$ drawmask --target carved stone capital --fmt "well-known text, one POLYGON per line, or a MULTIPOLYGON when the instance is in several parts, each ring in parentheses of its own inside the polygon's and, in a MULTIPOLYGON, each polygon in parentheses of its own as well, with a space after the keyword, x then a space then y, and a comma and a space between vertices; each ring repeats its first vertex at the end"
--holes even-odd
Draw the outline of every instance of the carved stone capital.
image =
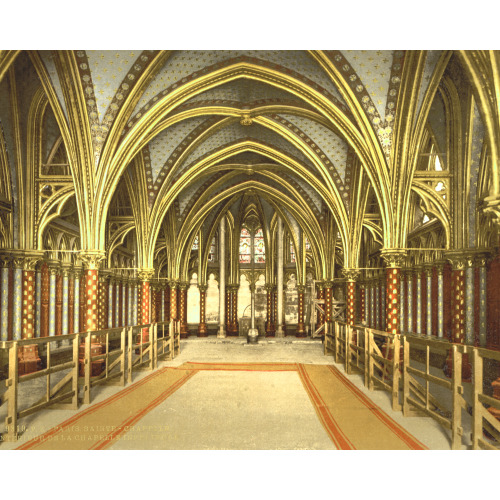
POLYGON ((333 287, 333 281, 329 280, 327 280, 323 282, 323 285, 324 289, 331 288, 333 287))
POLYGON ((380 254, 387 268, 402 268, 405 262, 407 254, 406 250, 398 249, 382 249, 380 254))
POLYGON ((179 290, 184 291, 188 289, 190 285, 189 282, 181 281, 178 285, 179 290))
POLYGON ((451 263, 452 270, 465 270, 467 263, 468 253, 462 250, 454 251, 453 250, 446 252, 445 256, 447 260, 451 263))
POLYGON ((152 268, 143 268, 138 270, 137 275, 140 281, 145 282, 150 282, 152 279, 154 275, 154 269, 152 268))
POLYGON ((204 284, 199 284, 198 286, 200 293, 206 293, 207 289, 208 289, 208 285, 204 284))
POLYGON ((70 263, 64 263, 60 265, 61 269, 61 270, 63 277, 69 277, 69 276, 72 271, 72 264, 70 263))
POLYGON ((348 281, 356 281, 360 274, 360 271, 356 269, 342 269, 342 274, 344 278, 348 281))
POLYGON ((304 293, 306 288, 305 285, 297 285, 297 292, 302 294, 304 293))
POLYGON ((100 265, 101 261, 105 259, 106 255, 105 251, 99 250, 83 250, 79 252, 79 257, 83 263, 84 269, 87 270, 98 270, 100 265))
POLYGON ((48 267, 49 273, 51 276, 58 275, 60 271, 60 262, 56 260, 50 260, 46 261, 48 267))

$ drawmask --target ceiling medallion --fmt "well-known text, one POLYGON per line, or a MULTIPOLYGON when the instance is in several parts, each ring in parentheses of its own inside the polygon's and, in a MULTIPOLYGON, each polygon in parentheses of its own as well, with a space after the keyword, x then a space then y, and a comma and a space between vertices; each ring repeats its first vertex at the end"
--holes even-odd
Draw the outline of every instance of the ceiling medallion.
POLYGON ((249 114, 243 114, 240 120, 240 124, 244 126, 248 126, 252 125, 253 121, 249 114))

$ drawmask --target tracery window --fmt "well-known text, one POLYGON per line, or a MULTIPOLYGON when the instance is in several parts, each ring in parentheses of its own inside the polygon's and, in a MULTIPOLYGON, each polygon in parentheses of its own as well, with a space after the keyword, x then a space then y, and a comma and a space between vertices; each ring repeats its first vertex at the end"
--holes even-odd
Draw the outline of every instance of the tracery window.
POLYGON ((254 236, 254 263, 265 263, 265 246, 262 228, 259 228, 256 232, 254 236))
POLYGON ((239 255, 239 260, 240 264, 251 263, 251 237, 250 233, 247 229, 243 227, 240 234, 239 255))
POLYGON ((215 235, 214 238, 212 240, 209 252, 208 259, 209 262, 215 262, 216 250, 216 240, 215 235))
POLYGON ((198 235, 196 235, 194 240, 193 243, 191 250, 198 250, 199 248, 199 239, 198 235))
POLYGON ((296 258, 294 246, 292 241, 290 239, 290 261, 291 263, 295 263, 296 262, 296 258))

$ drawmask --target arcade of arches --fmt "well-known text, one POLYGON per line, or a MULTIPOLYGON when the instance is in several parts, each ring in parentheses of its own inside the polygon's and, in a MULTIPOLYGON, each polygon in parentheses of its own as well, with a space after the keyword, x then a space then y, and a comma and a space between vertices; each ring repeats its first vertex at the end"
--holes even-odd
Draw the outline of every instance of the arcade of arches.
POLYGON ((158 321, 179 321, 181 337, 216 335, 221 337, 245 335, 252 324, 262 336, 314 336, 325 316, 311 308, 312 299, 324 299, 327 320, 336 312, 350 324, 359 323, 394 333, 411 332, 494 349, 500 348, 500 260, 498 254, 500 218, 500 53, 496 51, 159 51, 0 51, 0 340, 25 339, 158 321))

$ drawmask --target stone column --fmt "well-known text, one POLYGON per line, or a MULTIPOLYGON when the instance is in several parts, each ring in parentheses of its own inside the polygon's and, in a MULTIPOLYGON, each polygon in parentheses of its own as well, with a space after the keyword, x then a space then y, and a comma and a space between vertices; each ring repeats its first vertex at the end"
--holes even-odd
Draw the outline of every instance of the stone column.
POLYGON ((407 304, 406 299, 406 283, 407 275, 406 271, 402 269, 400 275, 400 312, 399 316, 400 320, 400 326, 401 332, 406 331, 406 327, 405 318, 406 320, 405 309, 407 304))
POLYGON ((56 292, 55 303, 55 334, 59 336, 62 334, 63 300, 63 280, 62 269, 60 265, 57 269, 57 273, 55 277, 55 288, 56 292))
POLYGON ((359 275, 359 271, 355 269, 343 269, 342 272, 343 275, 346 279, 346 293, 347 301, 346 318, 346 322, 351 325, 355 325, 356 307, 356 296, 355 292, 356 280, 359 275))
POLYGON ((478 308, 479 324, 478 329, 479 345, 482 347, 486 347, 487 343, 487 310, 486 306, 487 296, 486 292, 487 290, 487 283, 486 264, 487 260, 486 256, 478 256, 475 261, 476 267, 476 272, 478 284, 478 308))
POLYGON ((0 255, 0 341, 7 341, 9 338, 9 334, 8 327, 10 310, 9 307, 9 273, 10 257, 4 255, 0 255))
POLYGON ((426 307, 425 305, 426 317, 426 330, 424 333, 428 336, 432 336, 432 326, 433 322, 432 313, 432 280, 433 268, 431 264, 424 265, 425 278, 426 282, 426 295, 425 299, 426 307))
POLYGON ((61 272, 62 278, 62 327, 61 331, 62 335, 67 335, 69 332, 69 278, 71 271, 71 263, 65 263, 61 265, 62 274, 61 272))
POLYGON ((281 338, 285 336, 283 325, 283 288, 284 284, 283 269, 283 224, 281 218, 278 218, 277 223, 277 269, 276 267, 277 275, 277 315, 276 322, 277 326, 276 333, 276 337, 281 338))
POLYGON ((399 311, 400 307, 400 281, 401 269, 406 255, 406 251, 395 249, 386 249, 382 251, 382 257, 385 261, 386 267, 386 331, 390 333, 397 334, 401 334, 401 328, 399 311))
MULTIPOLYGON (((365 287, 365 283, 360 283, 359 292, 359 299, 360 304, 359 311, 359 322, 362 323, 366 324, 365 316, 366 314, 366 299, 365 294, 366 292, 365 287)), ((326 306, 326 301, 325 304, 326 306)))
POLYGON ((465 343, 469 345, 474 345, 475 310, 474 309, 474 290, 475 286, 474 273, 474 256, 471 255, 466 257, 466 263, 464 279, 465 293, 465 343))
POLYGON ((273 319, 273 298, 272 296, 273 286, 269 284, 265 284, 266 294, 266 301, 267 306, 266 321, 266 337, 270 337, 274 336, 273 319))
POLYGON ((86 272, 84 267, 82 267, 82 271, 79 282, 80 286, 79 295, 79 325, 78 332, 86 332, 86 324, 87 306, 86 289, 87 285, 86 272))
POLYGON ((108 276, 106 272, 102 271, 99 273, 98 284, 98 329, 107 329, 108 327, 109 304, 108 303, 109 297, 109 293, 108 276))
POLYGON ((187 338, 189 333, 187 321, 187 288, 189 287, 189 283, 185 282, 181 282, 179 285, 179 289, 180 309, 179 313, 180 325, 180 338, 187 338))
POLYGON ((416 334, 422 334, 422 297, 421 276, 422 270, 419 265, 416 270, 415 281, 416 279, 416 312, 415 310, 416 318, 416 334))
POLYGON ((59 262, 55 260, 50 260, 47 262, 49 270, 49 336, 56 336, 56 300, 57 276, 59 272, 58 265, 59 267, 59 262))
POLYGON ((68 334, 72 334, 75 333, 74 322, 75 300, 75 274, 74 269, 72 266, 69 272, 68 283, 68 334))
POLYGON ((157 295, 158 291, 157 287, 157 283, 152 281, 150 284, 151 304, 151 310, 150 319, 151 323, 157 322, 157 316, 158 312, 157 307, 157 295))
POLYGON ((168 323, 170 320, 171 315, 170 314, 170 297, 171 293, 169 283, 168 285, 168 281, 167 284, 165 288, 164 302, 165 314, 164 321, 168 323))
POLYGON ((84 325, 85 331, 93 331, 97 330, 98 310, 97 298, 98 288, 98 278, 100 262, 105 258, 105 252, 97 250, 93 251, 82 251, 80 254, 80 258, 83 262, 84 271, 83 278, 85 288, 84 289, 84 297, 83 299, 85 306, 84 325))
POLYGON ((226 293, 225 287, 226 279, 226 266, 225 235, 225 219, 222 217, 219 224, 219 262, 220 266, 219 277, 219 323, 218 338, 226 338, 226 322, 225 315, 226 293))
POLYGON ((200 320, 198 328, 197 337, 205 337, 208 335, 208 331, 206 321, 206 294, 208 286, 205 284, 201 284, 203 285, 198 285, 200 296, 200 320))
POLYGON ((172 321, 178 321, 178 284, 176 281, 173 280, 169 282, 170 290, 170 317, 172 321))
MULTIPOLYGON (((464 344, 466 339, 465 332, 465 278, 466 256, 463 252, 457 251, 451 251, 446 255, 452 266, 451 286, 452 290, 451 299, 452 327, 452 336, 451 340, 453 343, 464 344)), ((470 379, 471 373, 471 369, 465 354, 462 359, 462 377, 466 380, 470 379)), ((446 375, 452 376, 453 368, 451 349, 446 361, 445 370, 446 375)))
POLYGON ((414 286, 413 284, 414 278, 414 274, 412 269, 406 269, 407 283, 407 313, 406 317, 407 321, 407 333, 414 333, 413 322, 414 324, 413 300, 413 290, 414 286))
POLYGON ((306 337, 306 333, 304 321, 304 299, 305 285, 297 285, 298 299, 298 321, 296 333, 296 337, 306 337))
POLYGON ((250 329, 254 330, 255 328, 255 298, 256 286, 255 282, 251 282, 250 284, 251 302, 251 320, 250 329))
POLYGON ((443 338, 444 334, 444 302, 443 279, 443 273, 444 267, 442 262, 438 262, 436 266, 437 274, 437 284, 438 290, 437 295, 438 299, 437 308, 437 334, 438 338, 443 338))
MULTIPOLYGON (((150 268, 143 268, 138 271, 138 277, 140 281, 140 290, 141 296, 140 303, 141 313, 140 320, 142 325, 149 324, 150 322, 150 282, 154 274, 154 269, 150 268)), ((149 342, 149 329, 147 328, 142 329, 141 342, 149 342)))
POLYGON ((238 295, 239 285, 233 285, 232 290, 232 334, 237 337, 239 334, 238 308, 238 295))
MULTIPOLYGON (((75 266, 74 269, 75 273, 74 282, 74 316, 73 320, 74 328, 74 333, 79 332, 80 330, 80 284, 81 280, 82 270, 81 266, 75 266)), ((42 291, 43 289, 43 276, 42 278, 42 291)), ((43 291, 42 294, 43 297, 43 291)))
POLYGON ((117 290, 118 298, 118 311, 117 326, 122 327, 124 324, 123 308, 124 302, 124 291, 123 278, 124 277, 120 276, 118 282, 118 292, 117 290))

